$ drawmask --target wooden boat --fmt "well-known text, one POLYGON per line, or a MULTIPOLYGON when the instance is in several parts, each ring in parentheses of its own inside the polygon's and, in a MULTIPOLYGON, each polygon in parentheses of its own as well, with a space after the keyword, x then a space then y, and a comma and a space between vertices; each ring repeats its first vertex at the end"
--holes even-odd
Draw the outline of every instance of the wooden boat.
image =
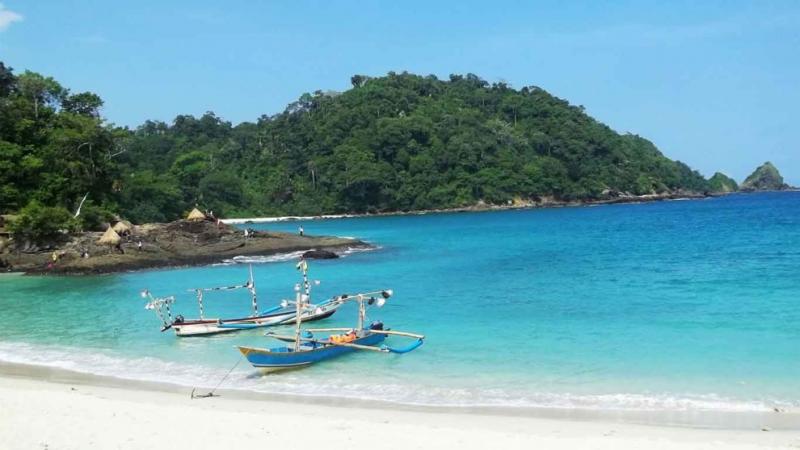
MULTIPOLYGON (((154 310, 162 323, 162 332, 172 329, 177 336, 185 337, 196 336, 205 336, 242 330, 260 328, 279 325, 293 322, 298 314, 297 308, 289 306, 289 302, 285 300, 279 305, 259 313, 256 293, 251 266, 249 279, 245 284, 225 287, 199 288, 188 290, 196 293, 198 302, 199 318, 186 320, 182 315, 172 316, 172 306, 176 299, 172 296, 168 297, 156 298, 147 290, 142 292, 142 296, 151 299, 144 308, 154 310), (247 289, 251 295, 252 314, 246 317, 225 319, 204 317, 204 292, 229 290, 247 289)), ((334 314, 343 303, 335 298, 316 305, 309 303, 299 312, 301 322, 314 321, 324 319, 334 314)), ((310 297, 310 285, 307 274, 307 264, 297 266, 303 270, 303 282, 306 288, 306 292, 310 297)))
MULTIPOLYGON (((385 330, 382 322, 374 322, 365 327, 367 306, 374 305, 381 307, 392 294, 392 290, 385 290, 353 295, 344 295, 337 298, 342 302, 353 301, 358 302, 358 324, 356 328, 324 328, 301 330, 301 321, 296 319, 294 336, 280 335, 270 332, 266 336, 294 344, 267 348, 258 348, 242 346, 237 347, 243 356, 255 367, 267 372, 302 368, 321 361, 356 351, 370 351, 384 353, 409 353, 424 343, 424 335, 389 330, 385 330), (411 344, 401 348, 387 346, 383 343, 387 337, 394 335, 416 339, 411 344), (324 338, 316 338, 313 332, 341 332, 345 334, 332 334, 324 338)), ((299 292, 299 286, 296 286, 297 295, 295 306, 299 311, 303 304, 303 297, 299 292)))

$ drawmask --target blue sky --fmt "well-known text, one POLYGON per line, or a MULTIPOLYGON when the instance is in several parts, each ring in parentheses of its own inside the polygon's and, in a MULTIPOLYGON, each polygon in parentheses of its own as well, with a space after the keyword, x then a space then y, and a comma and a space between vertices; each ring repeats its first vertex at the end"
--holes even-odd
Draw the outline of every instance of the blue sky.
POLYGON ((28 69, 52 76, 71 89, 96 91, 106 102, 103 115, 115 124, 135 126, 147 119, 170 120, 179 113, 200 114, 210 110, 235 123, 278 112, 304 92, 347 89, 352 74, 382 75, 391 70, 446 76, 451 73, 474 73, 490 81, 504 80, 514 86, 536 85, 585 108, 589 114, 620 132, 632 132, 651 139, 668 157, 682 160, 708 176, 719 169, 740 181, 764 160, 773 160, 790 183, 800 185, 800 131, 797 109, 800 104, 800 2, 675 1, 633 2, 549 2, 301 1, 270 2, 189 0, 120 2, 108 1, 5 1, 0 11, 0 59, 20 72, 28 69))

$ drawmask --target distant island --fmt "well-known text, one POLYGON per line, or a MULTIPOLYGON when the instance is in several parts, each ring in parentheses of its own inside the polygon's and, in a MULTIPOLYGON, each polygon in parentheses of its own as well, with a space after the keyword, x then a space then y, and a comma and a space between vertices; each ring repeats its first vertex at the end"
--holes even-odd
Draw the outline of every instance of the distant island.
POLYGON ((786 190, 792 188, 786 183, 776 167, 770 162, 766 162, 755 170, 751 175, 746 178, 740 187, 740 190, 746 192, 776 190, 786 190))
POLYGON ((708 180, 685 164, 665 157, 647 138, 617 132, 586 114, 583 108, 564 101, 533 85, 515 89, 503 82, 489 83, 474 75, 451 75, 448 79, 391 72, 384 77, 352 76, 350 89, 344 92, 317 91, 303 94, 281 113, 233 126, 210 112, 199 118, 181 114, 170 124, 151 120, 134 129, 115 126, 101 118, 102 99, 92 92, 73 92, 50 77, 27 71, 18 75, 0 61, 0 214, 8 218, 0 235, 0 253, 12 235, 19 245, 45 246, 63 233, 100 232, 123 218, 137 224, 170 222, 181 218, 197 204, 223 217, 385 213, 438 210, 461 210, 658 200, 737 192, 788 188, 775 167, 767 162, 740 185, 720 172, 708 180))
POLYGON ((709 180, 709 187, 712 192, 717 193, 730 193, 738 191, 739 187, 735 180, 720 172, 716 172, 709 180))
POLYGON ((720 172, 715 173, 709 180, 710 189, 712 193, 752 192, 763 191, 777 191, 794 189, 786 183, 778 170, 771 162, 768 161, 760 166, 743 181, 741 185, 737 185, 736 181, 724 174, 720 172))

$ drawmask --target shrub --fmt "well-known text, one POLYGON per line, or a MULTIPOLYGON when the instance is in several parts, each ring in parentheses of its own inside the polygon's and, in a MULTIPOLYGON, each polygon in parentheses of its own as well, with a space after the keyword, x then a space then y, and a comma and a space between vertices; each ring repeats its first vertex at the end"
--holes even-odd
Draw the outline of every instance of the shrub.
POLYGON ((77 222, 65 208, 61 207, 52 207, 44 206, 37 201, 33 200, 26 205, 19 213, 17 217, 11 222, 9 228, 13 235, 17 238, 22 238, 30 240, 36 243, 41 243, 48 240, 60 237, 63 233, 75 230, 77 222))
POLYGON ((82 230, 87 231, 104 231, 106 224, 111 222, 116 217, 110 210, 103 206, 99 206, 89 202, 84 204, 78 217, 78 222, 82 230))

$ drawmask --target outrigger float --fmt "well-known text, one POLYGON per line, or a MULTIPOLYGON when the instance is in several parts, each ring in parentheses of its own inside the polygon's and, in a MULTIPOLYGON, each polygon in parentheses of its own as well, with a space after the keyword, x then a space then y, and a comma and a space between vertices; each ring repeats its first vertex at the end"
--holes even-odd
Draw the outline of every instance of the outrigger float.
MULTIPOLYGON (((358 323, 356 328, 333 328, 301 329, 301 320, 296 315, 294 336, 280 335, 273 332, 266 332, 266 336, 294 345, 268 348, 258 348, 241 346, 237 347, 241 353, 253 366, 266 372, 272 372, 306 367, 314 363, 359 350, 386 353, 408 353, 422 345, 425 337, 419 334, 396 331, 385 329, 382 322, 373 322, 367 327, 366 307, 373 305, 381 308, 393 293, 390 289, 351 295, 344 294, 334 299, 342 303, 353 301, 358 303, 358 323), (383 343, 388 336, 400 336, 415 339, 408 345, 400 348, 387 346, 383 343), (341 333, 321 338, 314 337, 315 332, 341 333)), ((305 308, 307 296, 301 294, 300 285, 295 285, 296 299, 293 303, 298 313, 305 308)))
MULTIPOLYGON (((189 289, 189 292, 195 292, 198 301, 199 319, 185 319, 182 315, 172 316, 172 306, 175 302, 175 296, 161 297, 154 297, 149 290, 142 290, 142 297, 149 299, 144 309, 153 310, 162 322, 162 332, 172 329, 177 336, 185 337, 194 336, 204 336, 248 329, 260 328, 292 323, 296 318, 303 322, 320 320, 332 316, 343 303, 337 298, 332 299, 316 305, 309 302, 301 309, 290 306, 292 302, 285 300, 279 305, 259 313, 258 308, 255 284, 253 277, 252 266, 250 266, 249 279, 245 284, 233 286, 189 289), (250 292, 252 312, 248 317, 224 319, 218 318, 205 318, 203 301, 205 292, 246 289, 250 292)), ((307 264, 303 259, 297 268, 302 271, 305 295, 310 298, 311 288, 307 273, 307 264)))

